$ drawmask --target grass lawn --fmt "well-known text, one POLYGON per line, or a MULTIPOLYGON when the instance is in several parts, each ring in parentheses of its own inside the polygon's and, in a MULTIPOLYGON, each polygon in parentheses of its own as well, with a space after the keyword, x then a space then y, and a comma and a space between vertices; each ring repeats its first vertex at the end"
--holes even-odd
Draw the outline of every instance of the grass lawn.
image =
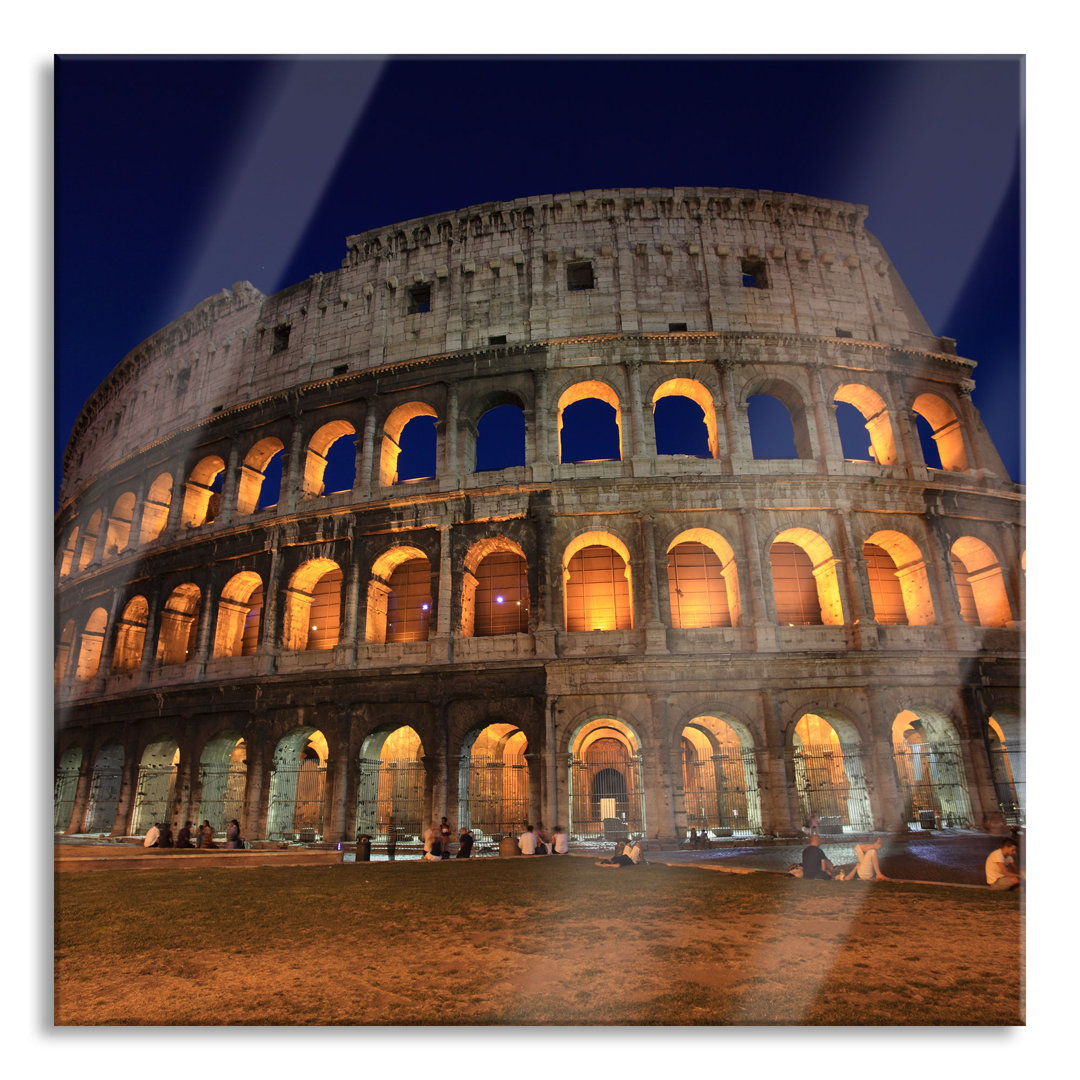
POLYGON ((690 867, 597 868, 588 858, 553 858, 381 863, 308 867, 123 870, 55 875, 55 1022, 62 1025, 161 1024, 331 1025, 646 1024, 829 1024, 1010 1025, 1023 1023, 1023 899, 1016 894, 925 885, 805 882, 769 874, 737 875, 690 867))

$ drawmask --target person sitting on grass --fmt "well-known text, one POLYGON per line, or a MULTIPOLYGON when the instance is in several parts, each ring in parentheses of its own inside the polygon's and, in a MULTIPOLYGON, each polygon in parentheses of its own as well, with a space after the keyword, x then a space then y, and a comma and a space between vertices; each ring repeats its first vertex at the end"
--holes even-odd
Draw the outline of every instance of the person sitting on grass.
POLYGON ((558 823, 554 828, 552 836, 553 853, 557 855, 564 855, 569 853, 568 836, 566 832, 558 823))
POLYGON ((809 844, 804 849, 802 853, 803 879, 821 879, 832 880, 838 871, 820 848, 820 838, 816 833, 811 835, 809 844))
POLYGON ((881 871, 878 854, 882 845, 882 841, 879 836, 873 843, 856 845, 855 851, 857 863, 842 880, 849 881, 856 877, 864 881, 886 881, 891 880, 881 871))
POLYGON ((1002 838, 1000 845, 986 858, 985 871, 987 883, 992 890, 999 891, 1013 890, 1020 887, 1025 874, 1016 868, 1017 842, 1011 837, 1002 838))
POLYGON ((616 849, 616 853, 611 859, 595 861, 595 865, 606 868, 637 865, 644 861, 639 841, 632 843, 628 837, 625 841, 621 841, 616 849))
POLYGON ((526 823, 524 832, 520 835, 519 840, 520 851, 523 856, 538 854, 538 844, 533 825, 526 823))
POLYGON ((160 829, 158 823, 154 823, 147 832, 143 844, 144 848, 159 847, 160 833, 160 829))
POLYGON ((472 850, 474 843, 474 836, 466 826, 462 826, 460 831, 458 843, 457 858, 459 859, 471 857, 472 850))

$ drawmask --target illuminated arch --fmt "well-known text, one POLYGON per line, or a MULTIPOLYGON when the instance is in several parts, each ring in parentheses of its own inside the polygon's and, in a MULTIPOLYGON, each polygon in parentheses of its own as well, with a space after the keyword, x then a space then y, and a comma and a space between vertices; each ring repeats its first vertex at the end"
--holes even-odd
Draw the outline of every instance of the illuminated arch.
POLYGON ((60 579, 68 576, 72 571, 79 538, 79 529, 76 525, 70 532, 65 543, 62 548, 59 575, 60 579))
POLYGON ((105 608, 97 608, 92 611, 85 624, 80 639, 80 646, 76 674, 77 679, 84 681, 94 678, 98 672, 108 618, 105 608))
POLYGON ((163 472, 156 477, 149 490, 144 502, 140 528, 139 543, 145 544, 159 537, 167 523, 172 498, 173 478, 169 472, 163 472))
POLYGON ((280 739, 275 750, 270 783, 267 834, 268 839, 300 839, 307 834, 317 841, 323 838, 327 760, 329 756, 327 740, 321 731, 309 726, 302 726, 293 729, 280 739))
POLYGON ((1026 791, 1025 745, 1023 728, 1019 714, 1011 710, 995 710, 996 715, 988 718, 986 731, 988 752, 1000 814, 1006 824, 1019 826, 1024 824, 1026 791))
POLYGON ((863 546, 863 555, 867 562, 875 620, 880 623, 889 622, 914 626, 934 624, 935 617, 926 564, 918 545, 903 533, 893 530, 879 530, 868 537, 863 546), (868 552, 868 547, 876 548, 885 556, 888 566, 874 551, 868 552), (902 611, 897 614, 897 597, 902 611), (891 613, 886 619, 882 616, 887 612, 891 613))
POLYGON ((570 833, 576 839, 601 839, 614 830, 623 835, 644 834, 646 826, 644 790, 639 737, 630 726, 613 718, 597 718, 582 725, 572 738, 569 763, 570 833))
POLYGON ((339 419, 323 425, 312 435, 305 454, 302 487, 303 492, 314 495, 326 494, 325 485, 328 460, 332 452, 337 452, 337 448, 343 447, 342 455, 348 458, 348 485, 340 490, 350 490, 355 482, 355 427, 348 421, 339 419), (351 440, 343 444, 339 441, 352 436, 351 440))
POLYGON ((198 822, 208 821, 215 835, 223 835, 232 820, 242 821, 247 777, 247 748, 244 740, 234 729, 215 734, 204 746, 199 763, 199 803, 197 815, 198 822))
POLYGON ((77 569, 82 572, 91 562, 95 552, 102 519, 102 512, 99 508, 90 517, 85 527, 81 544, 77 569))
POLYGON ((960 743, 955 726, 945 714, 937 710, 916 706, 899 712, 891 725, 894 759, 903 799, 905 820, 913 828, 966 827, 972 825, 972 816, 962 760, 960 743))
POLYGON ((750 382, 743 390, 753 458, 757 460, 781 459, 811 459, 813 455, 802 393, 786 380, 771 378, 757 378, 750 382), (791 427, 791 445, 795 452, 776 455, 777 445, 776 429, 782 426, 784 419, 778 406, 782 408, 791 427))
POLYGON ((131 823, 131 834, 137 836, 146 833, 153 824, 172 824, 173 798, 180 757, 178 743, 171 739, 162 739, 148 745, 144 751, 139 767, 131 823))
POLYGON ((466 737, 462 749, 459 777, 459 822, 471 828, 478 836, 495 838, 516 833, 529 818, 528 771, 524 755, 528 749, 527 737, 517 725, 503 722, 490 724, 466 737))
POLYGON ((220 507, 220 491, 225 462, 219 455, 209 455, 197 463, 191 471, 186 484, 181 521, 182 525, 192 528, 208 524, 214 520, 220 507))
POLYGON ((605 531, 591 531, 580 535, 570 542, 563 555, 565 626, 568 631, 628 629, 633 628, 633 598, 629 550, 619 538, 605 531))
POLYGON ((461 634, 466 637, 528 632, 530 599, 527 577, 527 564, 524 551, 519 544, 503 536, 495 536, 478 541, 471 546, 465 557, 462 583, 461 634))
POLYGON ((223 588, 217 608, 217 624, 212 654, 213 658, 234 657, 253 654, 256 650, 263 600, 263 588, 261 576, 252 571, 244 571, 234 575, 223 588))
POLYGON ((595 399, 603 402, 613 409, 616 428, 616 439, 615 454, 610 458, 602 458, 598 460, 623 460, 622 448, 623 442, 621 420, 621 409, 618 395, 612 387, 600 380, 587 380, 575 384, 566 389, 559 398, 557 405, 559 444, 559 461, 566 461, 563 451, 563 435, 565 412, 570 406, 583 401, 595 399))
POLYGON ((844 619, 836 568, 837 561, 824 538, 812 530, 800 527, 783 530, 774 538, 770 552, 777 620, 780 625, 843 625, 844 619), (800 560, 796 547, 806 557, 800 560))
POLYGON ((147 601, 142 595, 136 595, 127 602, 118 621, 118 627, 112 662, 113 671, 118 673, 136 670, 140 666, 149 616, 149 609, 147 601))
POLYGON ((438 414, 432 406, 422 402, 409 402, 394 409, 387 418, 384 424, 380 463, 379 481, 382 486, 391 486, 398 483, 398 459, 401 451, 400 440, 406 425, 415 418, 426 416, 438 420, 438 414))
POLYGON ((682 753, 683 790, 688 828, 695 828, 706 832, 715 829, 731 830, 732 834, 756 834, 761 832, 760 800, 753 738, 744 724, 712 715, 701 715, 684 724, 679 737, 682 753))
POLYGON ((184 663, 195 655, 198 620, 201 608, 201 591, 195 584, 185 583, 173 590, 166 602, 161 616, 156 653, 157 664, 164 666, 184 663))
POLYGON ((946 401, 933 393, 923 393, 916 398, 912 406, 913 411, 924 419, 931 428, 932 436, 937 447, 943 469, 951 471, 963 471, 969 468, 962 427, 956 413, 946 401))
POLYGON ((131 528, 136 502, 135 492, 128 491, 122 494, 116 499, 107 522, 105 556, 109 557, 118 555, 128 548, 131 537, 131 528))
POLYGON ((873 388, 860 384, 846 384, 837 388, 834 395, 834 401, 851 405, 863 416, 870 441, 870 449, 873 460, 882 465, 891 465, 897 462, 896 442, 887 406, 883 398, 873 388))
POLYGON ((793 728, 791 750, 796 785, 804 818, 818 817, 822 831, 835 831, 838 824, 843 831, 865 831, 874 827, 866 782, 861 741, 856 726, 836 712, 804 713, 793 728))
POLYGON ((670 611, 673 628, 736 626, 741 624, 741 603, 737 568, 732 547, 720 534, 706 528, 696 528, 680 532, 669 544, 667 554, 670 611))
MULTIPOLYGON (((386 551, 373 564, 368 590, 365 640, 373 644, 403 639, 389 633, 390 611, 394 574, 408 563, 422 561, 428 568, 428 597, 412 597, 418 605, 429 604, 425 614, 429 623, 432 606, 430 596, 430 564, 425 553, 418 548, 401 544, 386 551)), ((400 597, 395 599, 393 614, 397 614, 402 602, 400 597)), ((415 611, 411 622, 415 624, 420 617, 415 611)), ((399 584, 407 585, 403 574, 399 584)), ((420 583, 410 580, 409 585, 414 586, 420 583)), ((408 628, 414 631, 419 629, 418 625, 408 628)))
POLYGON ((707 439, 709 456, 717 459, 719 450, 715 405, 712 395, 704 385, 695 379, 677 378, 662 383, 653 394, 652 401, 654 416, 658 402, 667 397, 680 397, 690 399, 702 410, 707 439))
POLYGON ((385 726, 369 735, 363 742, 359 758, 356 824, 358 833, 366 833, 382 843, 388 840, 392 828, 396 839, 420 840, 426 827, 425 814, 426 767, 424 763, 425 751, 419 734, 411 726, 385 726))
POLYGON ((950 552, 951 562, 963 620, 971 625, 986 627, 1012 627, 1013 619, 1005 587, 1003 571, 992 549, 984 542, 974 537, 965 536, 955 540, 950 552))
POLYGON ((340 627, 341 591, 343 576, 340 566, 329 558, 316 558, 305 562, 293 573, 285 590, 283 648, 296 651, 314 651, 331 649, 338 644, 340 627))
POLYGON ((261 508, 260 503, 267 468, 275 456, 283 452, 285 446, 280 439, 271 436, 261 439, 252 446, 241 465, 237 498, 237 512, 241 514, 250 514, 261 508))

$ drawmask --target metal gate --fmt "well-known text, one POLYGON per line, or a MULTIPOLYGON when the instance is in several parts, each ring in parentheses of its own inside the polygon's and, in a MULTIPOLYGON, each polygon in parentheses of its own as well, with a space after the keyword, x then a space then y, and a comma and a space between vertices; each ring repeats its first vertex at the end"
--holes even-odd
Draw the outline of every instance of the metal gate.
POLYGON ((404 841, 421 838, 424 830, 424 799, 426 772, 424 764, 418 761, 387 761, 361 758, 359 762, 359 774, 356 821, 357 831, 371 836, 378 842, 385 842, 389 836, 389 822, 392 816, 397 839, 404 841))
POLYGON ((1025 808, 1025 752, 1023 746, 1018 750, 1008 750, 999 743, 991 743, 988 752, 999 808, 1007 825, 1024 826, 1025 808))
POLYGON ((312 761, 293 766, 279 765, 271 774, 267 834, 269 839, 284 839, 305 838, 303 833, 315 840, 322 839, 326 769, 312 761))
POLYGON ((57 771, 54 787, 54 832, 59 833, 66 832, 70 824, 75 802, 80 769, 61 769, 57 771))
POLYGON ((932 821, 931 827, 963 827, 972 825, 970 803, 965 785, 960 746, 951 742, 924 743, 894 743, 894 759, 905 807, 906 820, 911 825, 923 827, 932 821))
POLYGON ((172 811, 172 801, 177 767, 170 765, 142 765, 139 769, 131 826, 131 835, 143 835, 155 823, 171 823, 172 811))
POLYGON ((823 744, 804 744, 791 750, 797 789, 804 818, 818 816, 820 831, 866 831, 872 829, 872 816, 862 760, 863 748, 860 744, 827 743, 823 744))
POLYGON ((570 811, 570 834, 572 838, 582 840, 616 839, 627 834, 643 834, 645 830, 645 810, 641 755, 599 754, 590 752, 587 760, 572 758, 569 765, 570 811))
POLYGON ((700 830, 731 829, 733 834, 752 835, 760 832, 760 803, 754 750, 732 746, 721 746, 715 753, 703 760, 693 758, 684 751, 683 768, 687 827, 700 830))
POLYGON ((460 800, 460 824, 469 826, 478 836, 496 837, 520 833, 528 819, 528 766, 519 759, 514 763, 507 763, 500 758, 471 756, 462 763, 460 779, 462 796, 460 800))
POLYGON ((123 771, 121 767, 103 767, 94 769, 84 822, 84 833, 111 833, 114 826, 121 791, 123 771))
POLYGON ((198 818, 209 822, 215 834, 225 833, 227 823, 233 820, 242 820, 244 798, 246 786, 246 763, 207 763, 200 766, 199 775, 201 792, 198 818))

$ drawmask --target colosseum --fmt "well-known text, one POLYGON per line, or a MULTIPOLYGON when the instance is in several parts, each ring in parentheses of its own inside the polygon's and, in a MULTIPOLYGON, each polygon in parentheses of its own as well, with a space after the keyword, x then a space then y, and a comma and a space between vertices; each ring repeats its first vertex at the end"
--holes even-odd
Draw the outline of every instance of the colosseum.
POLYGON ((341 845, 360 833, 408 842, 442 815, 489 841, 539 819, 581 842, 630 832, 665 846, 701 829, 717 836, 794 836, 812 814, 826 833, 969 828, 1023 820, 1024 490, 1010 480, 971 400, 975 363, 930 330, 878 240, 865 228, 868 207, 773 191, 682 188, 598 190, 480 205, 349 236, 342 265, 267 297, 245 281, 208 298, 126 355, 83 408, 67 448, 56 524, 56 833, 138 837, 155 821, 208 820, 219 834, 234 817, 252 842, 341 845))

